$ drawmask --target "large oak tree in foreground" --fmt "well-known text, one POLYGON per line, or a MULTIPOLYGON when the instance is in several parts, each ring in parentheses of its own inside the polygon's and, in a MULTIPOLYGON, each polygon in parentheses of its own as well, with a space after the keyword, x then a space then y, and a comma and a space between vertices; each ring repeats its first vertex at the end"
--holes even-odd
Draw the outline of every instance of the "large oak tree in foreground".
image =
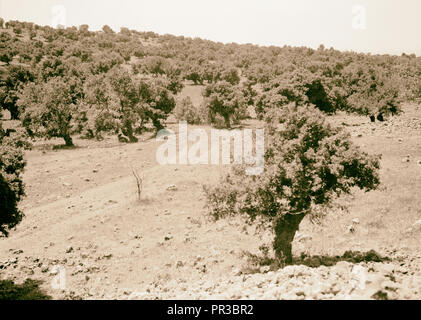
POLYGON ((300 107, 290 104, 282 109, 273 111, 266 129, 265 171, 259 176, 246 176, 244 167, 236 167, 215 187, 205 187, 210 211, 216 219, 237 214, 244 214, 252 223, 258 217, 262 217, 264 221, 272 222, 275 235, 274 248, 276 256, 280 263, 292 264, 291 244, 302 220, 309 215, 313 217, 325 214, 340 195, 350 193, 354 187, 368 191, 376 188, 379 183, 379 157, 368 155, 350 142, 350 136, 341 129, 331 126, 320 111, 313 107, 300 107))

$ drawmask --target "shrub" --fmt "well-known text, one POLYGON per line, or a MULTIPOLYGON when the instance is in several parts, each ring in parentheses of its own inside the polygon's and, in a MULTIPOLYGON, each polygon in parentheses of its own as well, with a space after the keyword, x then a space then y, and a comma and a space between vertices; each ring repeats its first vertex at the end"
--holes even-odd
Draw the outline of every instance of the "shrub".
POLYGON ((320 110, 326 113, 334 113, 335 109, 330 100, 320 79, 312 81, 312 82, 305 85, 307 90, 306 93, 305 93, 308 99, 309 103, 313 104, 314 105, 320 110))
POLYGON ((234 120, 234 123, 238 123, 242 119, 246 117, 247 111, 246 103, 242 91, 238 86, 234 86, 224 80, 219 82, 210 84, 204 89, 203 94, 205 98, 205 104, 209 112, 209 118, 211 123, 216 123, 216 115, 220 115, 224 120, 226 128, 231 128, 231 121, 234 120))
POLYGON ((330 97, 326 91, 325 85, 319 76, 313 74, 306 70, 301 69, 297 69, 272 80, 263 88, 263 92, 257 101, 255 109, 257 114, 260 119, 264 118, 265 114, 270 110, 280 108, 292 102, 298 105, 307 105, 311 104, 320 110, 328 114, 335 113, 334 101, 333 97, 330 97))
POLYGON ((164 128, 162 122, 166 120, 175 107, 175 99, 172 93, 168 88, 170 84, 168 80, 164 78, 154 78, 150 80, 140 82, 137 87, 138 92, 142 107, 142 116, 144 115, 142 122, 150 120, 157 132, 158 131, 164 128))
POLYGON ((191 97, 186 97, 182 99, 177 101, 176 106, 174 110, 177 120, 182 121, 187 121, 187 123, 192 124, 199 124, 201 123, 201 119, 200 112, 193 104, 190 98, 191 97))
POLYGON ((360 69, 352 70, 346 75, 348 87, 350 92, 347 101, 348 111, 366 115, 373 115, 378 113, 389 114, 396 114, 401 110, 400 105, 397 79, 389 78, 384 71, 378 68, 371 68, 367 66, 367 70, 360 69))
POLYGON ((24 195, 24 186, 21 179, 21 175, 26 164, 24 160, 23 148, 30 148, 20 130, 7 134, 3 131, 0 118, 0 234, 7 236, 10 229, 14 227, 22 220, 23 214, 18 208, 18 203, 24 195))
POLYGON ((11 118, 15 120, 19 119, 19 111, 17 103, 18 97, 18 92, 26 83, 34 81, 34 75, 26 68, 20 65, 11 65, 7 70, 6 77, 4 81, 0 85, 0 102, 4 109, 8 110, 11 114, 11 118))
POLYGON ((271 222, 275 233, 274 248, 279 263, 292 263, 291 244, 301 222, 305 216, 309 215, 311 219, 321 218, 340 196, 351 192, 354 186, 367 191, 375 189, 379 183, 379 156, 369 156, 351 143, 350 136, 341 129, 333 127, 327 123, 322 113, 314 107, 303 107, 290 104, 279 111, 266 126, 266 143, 264 172, 257 176, 247 176, 243 166, 237 166, 215 187, 204 187, 210 212, 216 219, 237 214, 244 214, 250 223, 260 216, 262 222, 271 222))
POLYGON ((16 284, 11 280, 0 280, 0 300, 49 300, 52 298, 40 289, 41 281, 38 280, 26 279, 24 283, 20 284, 16 284))
POLYGON ((240 82, 240 77, 239 77, 237 69, 233 68, 230 68, 228 69, 222 73, 222 80, 224 80, 231 84, 232 85, 238 85, 240 82))
POLYGON ((185 75, 185 79, 193 81, 195 85, 201 84, 202 85, 204 80, 202 76, 201 75, 198 71, 190 71, 185 75))
POLYGON ((137 138, 134 136, 134 132, 141 132, 146 124, 150 121, 157 131, 163 128, 162 122, 166 119, 175 106, 175 100, 171 91, 167 89, 169 85, 167 79, 161 77, 157 78, 140 80, 136 79, 129 73, 113 68, 108 79, 113 92, 110 94, 116 97, 117 105, 114 105, 114 112, 118 114, 119 128, 124 136, 128 137, 131 142, 136 142, 137 138))
POLYGON ((23 126, 27 129, 28 134, 49 139, 55 137, 63 138, 67 146, 72 146, 73 142, 71 136, 71 132, 73 124, 73 119, 77 111, 77 105, 80 95, 79 88, 74 87, 70 80, 66 81, 61 78, 53 78, 45 83, 37 84, 31 83, 26 86, 19 98, 18 105, 23 108, 24 112, 22 119, 23 126))
POLYGON ((81 131, 84 131, 84 135, 89 138, 96 137, 97 139, 101 139, 101 133, 104 132, 116 131, 119 127, 119 101, 114 92, 107 78, 109 76, 102 74, 90 76, 84 83, 84 101, 79 104, 79 114, 78 118, 81 131))

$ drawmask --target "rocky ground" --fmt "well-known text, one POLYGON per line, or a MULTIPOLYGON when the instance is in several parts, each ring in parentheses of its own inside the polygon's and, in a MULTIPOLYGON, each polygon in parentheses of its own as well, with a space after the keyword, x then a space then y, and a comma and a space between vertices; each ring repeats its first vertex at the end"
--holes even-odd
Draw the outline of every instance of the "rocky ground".
POLYGON ((421 281, 421 256, 406 261, 406 256, 395 257, 393 263, 376 263, 372 262, 356 264, 344 261, 339 262, 330 267, 322 266, 315 268, 302 265, 289 266, 277 271, 260 270, 265 273, 229 276, 218 279, 218 283, 208 280, 200 281, 192 285, 178 283, 174 281, 158 286, 148 286, 144 292, 133 292, 127 295, 127 299, 263 299, 312 299, 316 300, 327 299, 421 299, 420 285, 421 281))
POLYGON ((421 299, 421 196, 421 111, 419 106, 407 105, 403 114, 385 122, 370 123, 369 118, 340 114, 330 118, 335 124, 344 126, 351 134, 355 142, 369 153, 382 153, 381 168, 382 187, 367 194, 358 192, 342 201, 350 209, 330 213, 322 223, 316 225, 305 219, 292 245, 296 264, 282 269, 274 268, 262 254, 261 245, 271 245, 271 232, 258 232, 251 226, 247 226, 239 219, 212 221, 206 212, 202 185, 216 183, 226 168, 215 166, 158 166, 155 159, 155 152, 160 143, 146 136, 138 144, 119 144, 113 136, 100 142, 75 139, 78 149, 52 149, 59 142, 36 142, 34 150, 27 152, 28 165, 24 177, 27 187, 27 196, 21 205, 26 216, 10 237, 0 239, 0 279, 10 279, 20 283, 29 278, 42 280, 41 288, 55 299, 381 299, 421 299), (141 200, 137 198, 136 180, 131 172, 134 167, 144 180, 141 200))

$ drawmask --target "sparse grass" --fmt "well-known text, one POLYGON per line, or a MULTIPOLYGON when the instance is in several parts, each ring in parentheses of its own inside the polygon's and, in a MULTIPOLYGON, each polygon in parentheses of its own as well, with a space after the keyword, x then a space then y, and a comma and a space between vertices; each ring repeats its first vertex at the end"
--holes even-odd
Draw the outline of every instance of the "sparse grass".
POLYGON ((380 290, 376 292, 372 297, 373 299, 378 300, 388 300, 388 298, 387 293, 384 292, 380 290))

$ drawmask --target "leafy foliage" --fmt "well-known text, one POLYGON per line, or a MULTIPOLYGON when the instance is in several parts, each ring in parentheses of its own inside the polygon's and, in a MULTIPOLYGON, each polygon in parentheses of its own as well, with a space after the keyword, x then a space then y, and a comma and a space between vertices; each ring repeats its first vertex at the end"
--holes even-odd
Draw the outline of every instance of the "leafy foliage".
POLYGON ((246 103, 242 92, 240 88, 232 85, 226 81, 220 81, 214 84, 210 84, 203 90, 203 95, 205 98, 205 104, 209 112, 209 116, 211 123, 216 123, 216 115, 220 115, 224 120, 226 128, 231 128, 231 119, 236 123, 246 116, 246 103))
POLYGON ((72 146, 73 142, 71 136, 71 132, 73 124, 73 119, 77 111, 77 104, 81 96, 80 86, 77 80, 69 78, 67 82, 61 78, 53 78, 46 83, 36 84, 33 83, 25 88, 19 98, 18 103, 24 111, 23 116, 23 125, 31 136, 37 136, 49 138, 58 137, 63 138, 67 146, 72 146))
POLYGON ((400 111, 399 93, 395 84, 397 80, 393 78, 391 79, 386 74, 372 68, 365 69, 360 69, 356 72, 349 72, 347 81, 348 79, 349 96, 347 100, 348 110, 363 114, 369 115, 378 113, 389 114, 394 114, 400 111))
POLYGON ((0 118, 0 234, 7 236, 10 229, 16 226, 21 220, 23 216, 22 212, 18 208, 18 203, 24 195, 24 185, 21 178, 26 163, 24 159, 23 150, 30 147, 23 132, 19 131, 4 131, 2 127, 2 123, 0 118))
POLYGON ((341 52, 321 46, 318 50, 302 48, 228 44, 223 44, 201 39, 134 31, 123 27, 118 33, 105 25, 102 31, 96 32, 89 31, 89 26, 53 28, 19 21, 8 21, 0 33, 0 60, 5 63, 0 69, 0 100, 3 109, 8 109, 15 120, 24 114, 24 105, 18 105, 17 100, 21 93, 33 90, 32 82, 42 89, 53 79, 61 79, 70 88, 76 81, 83 92, 77 94, 77 103, 72 100, 68 108, 76 125, 69 129, 70 133, 82 133, 86 136, 99 138, 102 131, 119 134, 124 130, 130 135, 126 128, 127 119, 132 118, 133 132, 141 132, 145 123, 152 122, 154 126, 160 127, 173 103, 171 96, 180 93, 184 80, 190 80, 199 85, 206 85, 205 103, 200 109, 212 123, 227 126, 239 121, 246 116, 245 107, 254 105, 258 118, 263 119, 270 117, 272 109, 282 108, 292 102, 299 106, 314 106, 328 114, 341 110, 365 115, 395 113, 399 112, 401 103, 405 101, 420 101, 421 97, 421 59, 412 54, 404 54, 400 56, 359 54, 352 52, 341 52), (136 109, 130 116, 127 107, 122 108, 115 88, 110 88, 115 68, 127 73, 138 92, 140 81, 144 88, 140 103, 132 105, 129 109, 136 109), (100 103, 92 103, 89 82, 97 76, 101 78, 110 98, 106 107, 100 103), (155 104, 154 97, 161 96, 167 104, 155 104))
POLYGON ((4 109, 8 110, 11 114, 12 119, 19 119, 19 112, 17 103, 19 90, 21 90, 26 83, 34 81, 34 76, 27 68, 20 65, 11 65, 7 70, 5 75, 4 80, 0 81, 0 102, 3 106, 4 109))
POLYGON ((349 135, 339 128, 332 127, 325 119, 322 113, 314 108, 297 106, 291 104, 271 116, 272 121, 267 125, 267 141, 264 172, 258 176, 246 176, 243 166, 235 167, 231 173, 225 177, 218 186, 205 188, 209 207, 213 217, 217 218, 238 214, 243 214, 253 221, 259 216, 272 222, 276 234, 274 246, 278 258, 291 263, 291 243, 301 221, 305 216, 309 215, 314 218, 324 214, 340 195, 350 193, 354 186, 368 191, 376 188, 379 183, 379 162, 377 156, 370 156, 351 143, 349 135))
POLYGON ((194 106, 189 96, 186 97, 177 101, 174 111, 176 118, 180 121, 187 121, 187 123, 192 124, 200 124, 202 121, 200 111, 197 107, 194 106))
POLYGON ((113 68, 109 73, 90 77, 85 85, 85 97, 83 109, 86 115, 86 121, 90 123, 88 126, 93 133, 99 138, 101 131, 112 131, 119 132, 120 136, 126 136, 130 142, 137 142, 135 132, 142 132, 150 121, 157 131, 162 128, 162 123, 168 116, 175 106, 175 100, 170 89, 171 83, 167 78, 149 78, 141 79, 135 78, 127 71, 113 68))
POLYGON ((0 300, 49 300, 52 298, 42 291, 39 287, 41 283, 40 281, 30 279, 26 279, 24 283, 20 284, 16 284, 11 280, 0 280, 0 300))

